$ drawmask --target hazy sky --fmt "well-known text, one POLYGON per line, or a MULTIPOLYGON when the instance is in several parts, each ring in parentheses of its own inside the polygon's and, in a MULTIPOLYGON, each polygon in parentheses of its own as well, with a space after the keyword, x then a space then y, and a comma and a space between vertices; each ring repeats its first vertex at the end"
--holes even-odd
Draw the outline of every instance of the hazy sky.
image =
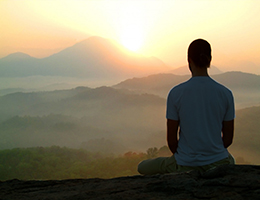
POLYGON ((39 58, 47 56, 86 38, 95 35, 115 40, 130 49, 147 56, 156 56, 172 67, 178 67, 186 64, 186 54, 189 43, 196 38, 204 38, 211 43, 213 51, 213 64, 223 69, 228 70, 238 69, 260 74, 260 0, 254 0, 91 0, 0 0, 0 11, 1 15, 0 22, 1 29, 0 34, 0 58, 12 53, 20 51, 39 58))

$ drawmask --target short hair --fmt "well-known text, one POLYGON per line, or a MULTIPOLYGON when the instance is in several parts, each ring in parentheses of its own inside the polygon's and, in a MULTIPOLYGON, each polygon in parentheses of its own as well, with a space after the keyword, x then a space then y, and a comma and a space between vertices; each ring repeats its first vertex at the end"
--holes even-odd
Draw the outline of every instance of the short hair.
POLYGON ((192 59, 192 60, 197 67, 206 68, 207 68, 210 66, 211 58, 212 58, 211 53, 211 47, 209 43, 205 40, 201 39, 196 39, 189 45, 188 52, 188 58, 192 59))

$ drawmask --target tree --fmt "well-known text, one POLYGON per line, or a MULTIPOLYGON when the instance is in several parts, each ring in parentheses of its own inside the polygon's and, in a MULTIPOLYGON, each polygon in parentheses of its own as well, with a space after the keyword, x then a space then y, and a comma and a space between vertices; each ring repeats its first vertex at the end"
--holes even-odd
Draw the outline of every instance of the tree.
POLYGON ((147 157, 150 158, 154 158, 158 156, 158 151, 157 147, 152 147, 154 148, 149 148, 147 151, 147 157))

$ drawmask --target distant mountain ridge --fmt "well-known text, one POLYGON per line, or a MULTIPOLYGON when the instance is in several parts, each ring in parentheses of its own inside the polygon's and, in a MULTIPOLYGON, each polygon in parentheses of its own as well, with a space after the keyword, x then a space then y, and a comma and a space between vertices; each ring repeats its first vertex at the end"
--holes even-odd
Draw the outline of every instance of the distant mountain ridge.
MULTIPOLYGON (((233 91, 238 108, 240 108, 255 105, 260 105, 260 75, 250 74, 249 73, 237 72, 228 72, 211 76, 213 79, 227 87, 233 91)), ((149 93, 161 96, 161 97, 166 98, 168 93, 171 88, 181 83, 186 81, 191 78, 191 75, 178 75, 169 73, 167 74, 156 74, 145 77, 128 79, 117 84, 113 86, 115 88, 126 89, 140 93, 149 93)))
MULTIPOLYGON (((188 66, 181 66, 183 67, 179 67, 170 71, 169 73, 172 73, 178 75, 190 75, 190 71, 188 66)), ((223 73, 223 71, 222 71, 215 66, 211 65, 209 69, 208 70, 208 71, 210 75, 214 75, 223 73)))
MULTIPOLYGON (((167 91, 168 90, 172 87, 178 84, 186 81, 191 78, 191 75, 178 75, 170 73, 166 73, 164 74, 154 74, 149 76, 138 78, 134 78, 128 79, 119 83, 114 86, 116 88, 128 89, 133 90, 137 90, 144 89, 142 90, 157 89, 162 89, 163 87, 167 87, 167 91)), ((247 73, 232 71, 234 72, 227 72, 220 74, 210 76, 215 80, 219 82, 227 87, 234 88, 260 89, 260 75, 251 74, 247 73)))
POLYGON ((148 75, 148 74, 161 72, 166 70, 169 68, 160 60, 153 57, 147 57, 141 56, 132 52, 128 51, 118 44, 111 40, 95 36, 89 38, 48 57, 40 59, 34 58, 26 54, 20 53, 14 53, 4 58, 0 59, 0 77, 15 77, 38 76, 36 75, 45 76, 56 76, 81 77, 93 79, 104 79, 121 78, 119 79, 129 78, 133 76, 148 75))

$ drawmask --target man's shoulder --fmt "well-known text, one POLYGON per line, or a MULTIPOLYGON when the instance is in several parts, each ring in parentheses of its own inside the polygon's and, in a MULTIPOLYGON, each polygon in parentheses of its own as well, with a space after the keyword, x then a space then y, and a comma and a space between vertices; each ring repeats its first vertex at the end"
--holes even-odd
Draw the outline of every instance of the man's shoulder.
POLYGON ((232 92, 229 88, 218 82, 213 79, 211 79, 215 86, 215 87, 219 88, 219 89, 224 91, 228 93, 232 93, 232 92))
POLYGON ((177 85, 172 88, 171 91, 178 90, 180 90, 188 86, 191 79, 188 80, 177 85))

